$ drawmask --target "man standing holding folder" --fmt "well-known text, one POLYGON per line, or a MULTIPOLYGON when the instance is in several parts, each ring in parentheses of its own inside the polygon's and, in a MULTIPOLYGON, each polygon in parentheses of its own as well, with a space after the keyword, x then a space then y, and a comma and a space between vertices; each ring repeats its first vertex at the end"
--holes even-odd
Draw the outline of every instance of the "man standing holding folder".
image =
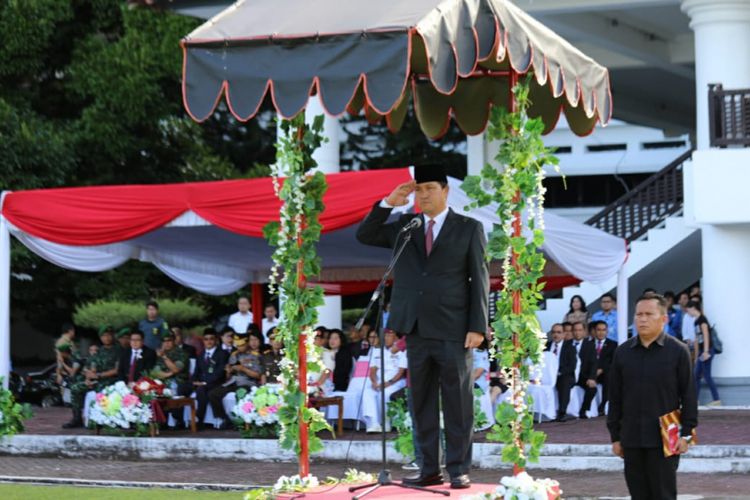
POLYGON ((638 334, 616 348, 609 383, 609 411, 607 423, 611 437, 613 453, 624 459, 626 482, 633 500, 668 499, 677 497, 676 476, 680 454, 687 451, 693 431, 697 425, 697 401, 689 352, 683 343, 664 333, 664 327, 668 321, 666 301, 661 295, 647 294, 637 300, 635 315, 635 323, 638 334), (676 454, 665 458, 659 417, 679 409, 682 417, 676 454))

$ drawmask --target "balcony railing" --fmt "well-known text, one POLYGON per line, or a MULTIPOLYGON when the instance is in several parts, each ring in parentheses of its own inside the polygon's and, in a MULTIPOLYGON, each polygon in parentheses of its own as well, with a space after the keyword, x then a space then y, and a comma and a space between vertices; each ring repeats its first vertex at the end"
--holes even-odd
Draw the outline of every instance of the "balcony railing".
POLYGON ((585 222, 587 224, 630 241, 636 240, 644 235, 651 229, 659 225, 668 217, 682 210, 684 199, 683 194, 683 164, 690 159, 692 154, 692 150, 686 152, 664 168, 650 177, 585 222))
POLYGON ((724 90, 721 84, 710 84, 708 96, 709 100, 709 123, 710 147, 723 147, 733 146, 750 147, 750 89, 724 90))

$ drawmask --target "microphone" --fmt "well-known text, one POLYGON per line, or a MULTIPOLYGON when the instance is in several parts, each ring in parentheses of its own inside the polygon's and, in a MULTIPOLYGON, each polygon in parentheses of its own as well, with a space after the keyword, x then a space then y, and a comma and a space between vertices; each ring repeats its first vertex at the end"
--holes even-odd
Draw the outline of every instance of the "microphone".
POLYGON ((404 233, 417 228, 421 227, 423 223, 422 219, 419 217, 414 217, 411 221, 406 224, 400 231, 400 233, 404 233))

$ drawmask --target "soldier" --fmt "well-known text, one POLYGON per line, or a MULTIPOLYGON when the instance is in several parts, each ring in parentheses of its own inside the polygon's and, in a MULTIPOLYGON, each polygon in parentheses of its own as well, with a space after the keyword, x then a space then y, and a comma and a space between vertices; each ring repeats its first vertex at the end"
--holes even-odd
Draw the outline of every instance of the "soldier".
POLYGON ((65 428, 75 428, 83 426, 82 414, 86 393, 90 391, 99 391, 116 381, 118 369, 118 353, 113 344, 114 338, 114 327, 106 325, 99 328, 99 337, 102 345, 97 354, 89 359, 83 366, 83 376, 71 385, 71 405, 73 413, 73 419, 61 427, 65 428))
POLYGON ((177 394, 183 396, 187 396, 192 392, 192 388, 189 384, 189 357, 186 351, 176 346, 175 335, 171 332, 167 332, 162 337, 162 347, 157 352, 157 358, 156 365, 152 373, 154 377, 162 381, 177 394))
POLYGON ((117 342, 116 348, 120 353, 130 348, 130 340, 131 328, 126 327, 119 330, 115 335, 117 342))
POLYGON ((57 357, 58 365, 60 361, 59 352, 59 346, 66 344, 70 346, 70 353, 75 356, 78 356, 77 349, 75 342, 75 326, 70 323, 64 323, 61 328, 61 335, 55 342, 55 346, 57 357))

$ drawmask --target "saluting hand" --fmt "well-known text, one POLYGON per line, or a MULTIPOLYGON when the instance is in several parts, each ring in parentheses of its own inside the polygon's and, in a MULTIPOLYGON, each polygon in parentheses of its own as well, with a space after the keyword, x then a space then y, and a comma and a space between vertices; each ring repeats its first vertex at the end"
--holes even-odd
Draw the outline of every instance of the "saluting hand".
POLYGON ((408 204, 408 196, 415 190, 416 186, 416 180, 412 180, 396 187, 386 199, 387 203, 392 206, 402 206, 408 204))

